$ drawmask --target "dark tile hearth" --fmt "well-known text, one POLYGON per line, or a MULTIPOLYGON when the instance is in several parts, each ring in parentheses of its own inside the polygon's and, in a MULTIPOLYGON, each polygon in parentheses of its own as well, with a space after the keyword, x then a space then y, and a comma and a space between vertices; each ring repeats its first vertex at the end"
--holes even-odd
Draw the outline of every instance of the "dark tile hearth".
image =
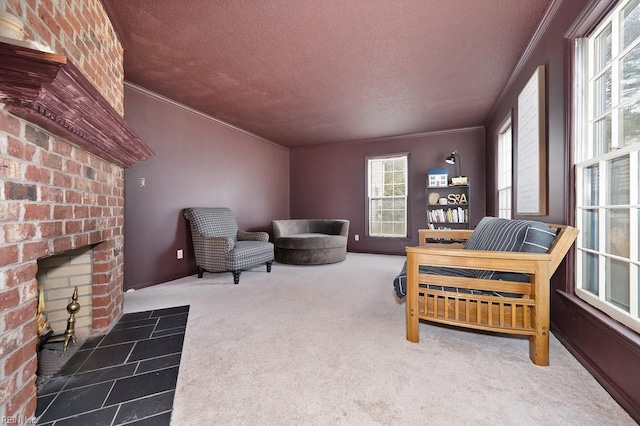
POLYGON ((151 425, 156 426, 169 425, 170 421, 188 314, 189 305, 143 312, 125 314, 108 334, 89 338, 55 376, 38 392, 37 411, 37 424, 51 426, 84 425, 151 425))

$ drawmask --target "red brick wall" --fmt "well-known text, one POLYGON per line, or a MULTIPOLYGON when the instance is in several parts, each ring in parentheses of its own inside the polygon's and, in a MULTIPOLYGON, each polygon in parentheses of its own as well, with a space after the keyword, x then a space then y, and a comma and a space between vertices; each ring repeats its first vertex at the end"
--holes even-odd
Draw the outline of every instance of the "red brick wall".
POLYGON ((117 111, 123 115, 123 83, 124 73, 122 60, 123 54, 122 47, 99 0, 4 0, 0 4, 0 11, 2 11, 2 3, 6 3, 6 10, 22 19, 25 24, 25 40, 33 40, 47 45, 55 52, 65 54, 84 74, 117 111))
MULTIPOLYGON (((0 109, 0 413, 0 417, 31 416, 35 413, 36 327, 35 317, 37 297, 36 259, 87 245, 94 245, 93 330, 97 334, 109 328, 122 313, 124 173, 122 169, 0 109)), ((0 5, 25 21, 26 38, 48 44, 54 51, 65 53, 121 115, 123 111, 123 88, 122 49, 99 0, 6 0, 0 5)))

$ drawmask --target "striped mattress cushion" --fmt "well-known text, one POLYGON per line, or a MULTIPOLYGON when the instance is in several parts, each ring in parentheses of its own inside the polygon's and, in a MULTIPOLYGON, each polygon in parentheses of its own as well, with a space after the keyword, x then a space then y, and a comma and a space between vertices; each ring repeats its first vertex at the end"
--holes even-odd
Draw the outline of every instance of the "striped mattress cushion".
MULTIPOLYGON (((542 253, 548 252, 556 236, 556 231, 544 223, 530 220, 515 220, 492 217, 485 217, 479 223, 465 245, 466 250, 480 250, 506 252, 519 252, 542 253)), ((492 271, 476 271, 476 278, 518 281, 522 281, 522 274, 492 271)))

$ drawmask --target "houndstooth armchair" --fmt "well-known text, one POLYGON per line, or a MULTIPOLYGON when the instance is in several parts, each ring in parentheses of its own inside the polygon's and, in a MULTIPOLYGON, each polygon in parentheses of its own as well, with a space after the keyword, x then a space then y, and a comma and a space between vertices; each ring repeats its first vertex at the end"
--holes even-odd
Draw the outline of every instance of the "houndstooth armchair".
POLYGON ((198 273, 198 278, 202 278, 204 271, 213 272, 222 272, 229 271, 233 273, 235 285, 239 283, 240 271, 253 268, 263 263, 267 265, 267 272, 271 272, 271 266, 274 259, 274 247, 272 243, 268 242, 269 236, 266 232, 248 232, 239 230, 234 215, 229 208, 193 207, 184 209, 184 214, 190 225, 198 273))

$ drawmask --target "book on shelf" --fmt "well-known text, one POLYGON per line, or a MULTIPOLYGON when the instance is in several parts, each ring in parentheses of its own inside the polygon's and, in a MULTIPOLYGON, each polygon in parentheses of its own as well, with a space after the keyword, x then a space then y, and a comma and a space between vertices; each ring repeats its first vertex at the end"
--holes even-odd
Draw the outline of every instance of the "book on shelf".
POLYGON ((427 212, 429 222, 439 222, 462 223, 468 223, 468 209, 464 209, 460 207, 455 208, 443 209, 432 209, 427 212))

